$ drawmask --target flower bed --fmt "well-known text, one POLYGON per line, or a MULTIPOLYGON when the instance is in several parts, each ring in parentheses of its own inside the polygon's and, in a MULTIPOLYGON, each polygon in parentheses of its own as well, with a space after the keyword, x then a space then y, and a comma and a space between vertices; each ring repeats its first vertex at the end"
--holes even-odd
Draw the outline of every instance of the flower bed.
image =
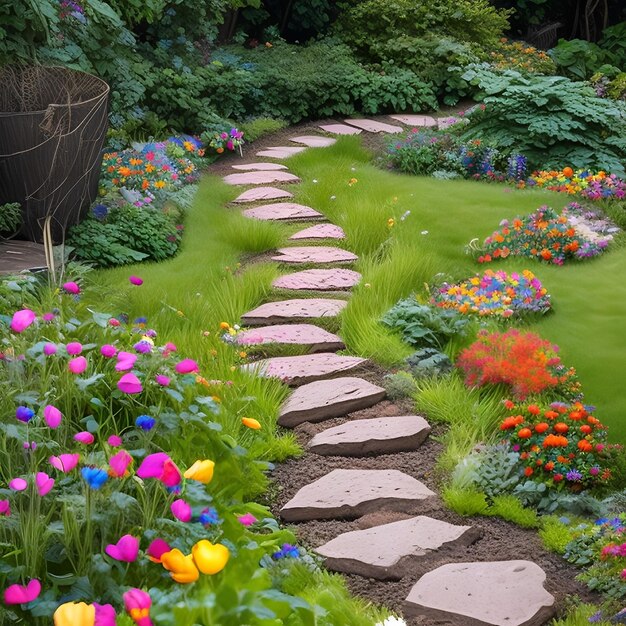
POLYGON ((626 182, 614 174, 608 174, 602 171, 594 172, 587 170, 578 170, 574 172, 569 166, 562 170, 536 171, 525 181, 518 182, 518 187, 533 187, 542 188, 570 195, 575 195, 591 200, 614 199, 623 199, 626 195, 626 182))

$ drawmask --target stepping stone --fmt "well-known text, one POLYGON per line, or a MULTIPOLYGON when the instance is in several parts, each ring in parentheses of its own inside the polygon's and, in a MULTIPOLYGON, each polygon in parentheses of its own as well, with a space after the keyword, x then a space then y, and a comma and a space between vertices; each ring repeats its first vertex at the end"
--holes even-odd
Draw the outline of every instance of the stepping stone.
POLYGON ((405 130, 401 127, 369 119, 347 119, 343 120, 348 124, 362 129, 369 132, 376 133, 400 133, 405 130))
POLYGON ((336 139, 320 136, 299 136, 290 138, 290 141, 303 144, 309 147, 327 147, 332 145, 336 143, 336 139))
POLYGON ((318 422, 328 418, 340 416, 375 405, 385 397, 386 393, 384 389, 360 378, 352 377, 344 377, 331 380, 322 380, 313 382, 297 388, 282 406, 279 413, 278 422, 281 426, 294 427, 306 421, 313 422, 318 422))
POLYGON ((333 224, 319 224, 302 230, 294 234, 289 238, 290 240, 311 239, 345 239, 345 233, 341 227, 333 224))
POLYGON ((277 278, 273 281, 272 286, 278 288, 296 290, 312 290, 321 291, 344 290, 349 289, 359 283, 362 277, 358 272, 352 270, 339 268, 333 268, 331 269, 312 269, 285 275, 277 278))
POLYGON ((260 327, 255 329, 240 332, 236 338, 236 344, 248 346, 274 344, 285 344, 298 345, 308 348, 309 352, 323 352, 339 350, 345 348, 343 341, 336 335, 312 324, 284 324, 260 327))
POLYGON ((263 162, 253 163, 234 165, 230 167, 237 170, 252 171, 267 171, 288 170, 287 166, 278 163, 263 162))
POLYGON ((256 172, 246 172, 230 174, 224 177, 223 180, 226 184, 233 185, 263 185, 278 182, 300 182, 299 178, 293 174, 283 171, 258 171, 256 172))
POLYGON ((347 373, 365 364, 369 360, 358 357, 338 355, 334 353, 318 353, 313 355, 281 357, 266 359, 242 366, 241 370, 253 372, 257 375, 266 378, 276 378, 291 386, 298 386, 335 375, 339 373, 347 373))
POLYGON ((422 483, 399 470, 361 470, 335 469, 321 478, 301 488, 291 500, 283 506, 280 512, 282 518, 287 522, 340 518, 357 518, 369 513, 380 510, 410 512, 416 508, 418 504, 436 495, 422 483))
POLYGON ((555 614, 554 597, 544 589, 545 573, 537 564, 524 560, 493 562, 455 563, 444 565, 422 576, 410 592, 405 603, 406 616, 427 616, 453 626, 542 626, 555 614))
POLYGON ((437 120, 431 116, 419 115, 405 114, 407 115, 391 115, 390 117, 402 123, 410 126, 421 127, 437 127, 437 120))
POLYGON ((273 147, 257 152, 255 156, 262 157, 267 157, 280 159, 287 158, 304 151, 307 148, 303 147, 294 147, 281 146, 277 147, 273 147))
POLYGON ((282 202, 263 205, 251 208, 242 212, 244 216, 260 220, 269 220, 273 221, 286 220, 300 220, 325 219, 322 214, 307 206, 294 203, 282 202))
POLYGON ((330 246, 295 246, 293 247, 281 248, 277 250, 277 255, 270 258, 274 261, 296 264, 313 263, 317 264, 338 263, 351 263, 358 260, 358 256, 346 250, 330 246))
POLYGON ((293 194, 285 190, 272 187, 255 187, 244 192, 231 202, 236 203, 243 203, 282 198, 292 198, 293 194))
POLYGON ((321 455, 352 456, 363 456, 371 454, 385 454, 415 450, 420 446, 430 433, 431 429, 427 421, 419 416, 393 416, 379 418, 356 420, 328 429, 315 435, 307 446, 309 450, 321 455))
POLYGON ((329 133, 340 135, 358 135, 363 131, 354 127, 339 123, 337 124, 322 125, 318 127, 329 133))
POLYGON ((337 316, 347 305, 347 301, 338 299, 309 298, 311 299, 295 299, 266 303, 244 314, 241 319, 243 324, 247 326, 254 325, 265 325, 298 321, 305 319, 329 317, 337 316))
POLYGON ((342 534, 315 550, 319 554, 325 559, 325 564, 330 570, 383 580, 399 580, 409 573, 416 563, 433 557, 435 552, 445 548, 470 545, 480 537, 482 532, 469 526, 459 526, 425 516, 418 516, 412 518, 342 534))

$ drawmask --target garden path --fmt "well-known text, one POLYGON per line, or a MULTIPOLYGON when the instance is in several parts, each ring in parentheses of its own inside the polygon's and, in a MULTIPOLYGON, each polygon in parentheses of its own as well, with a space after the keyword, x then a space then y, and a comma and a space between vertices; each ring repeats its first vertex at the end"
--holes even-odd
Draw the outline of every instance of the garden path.
MULTIPOLYGON (((361 377, 348 375, 359 371, 368 360, 334 353, 344 347, 339 337, 312 323, 301 323, 337 316, 345 305, 346 293, 362 278, 356 271, 335 266, 353 263, 358 258, 347 250, 331 246, 296 246, 279 249, 272 260, 289 266, 303 264, 311 267, 276 278, 272 286, 291 299, 267 303, 243 315, 242 324, 256 326, 238 335, 241 344, 295 344, 312 355, 271 357, 245 366, 260 376, 275 377, 295 388, 281 408, 278 423, 287 428, 346 415, 373 406, 369 419, 354 419, 318 432, 307 444, 307 455, 355 457, 355 467, 335 469, 301 487, 281 509, 281 517, 288 522, 335 519, 344 521, 382 513, 400 513, 403 518, 342 532, 315 548, 329 569, 367 578, 391 581, 416 580, 402 606, 391 607, 403 613, 411 624, 445 624, 463 626, 542 626, 554 613, 555 598, 544 589, 545 571, 527 559, 484 562, 453 562, 431 568, 443 553, 458 554, 480 537, 480 530, 427 516, 438 496, 422 482, 398 469, 367 465, 367 459, 418 449, 430 435, 430 426, 421 415, 376 415, 376 408, 385 399, 385 390, 361 377), (302 291, 309 296, 316 291, 324 291, 330 298, 296 297, 302 291)), ((313 208, 287 202, 245 208, 243 214, 250 218, 293 221, 325 218, 313 208)), ((237 170, 250 170, 252 177, 233 173, 224 178, 229 184, 298 183, 298 179, 281 166, 280 170, 265 163, 232 166, 237 170)), ((368 118, 320 126, 328 134, 356 134, 362 132, 400 132, 403 128, 368 118)), ((326 241, 345 237, 337 225, 324 223, 301 230, 289 239, 297 241, 326 241)), ((390 116, 406 126, 446 126, 447 120, 421 116, 390 116)), ((279 146, 257 152, 257 156, 281 160, 305 149, 279 146)), ((326 135, 291 137, 291 142, 322 148, 335 142, 326 135)), ((281 190, 256 187, 259 196, 246 191, 234 201, 239 204, 263 200, 281 190)))

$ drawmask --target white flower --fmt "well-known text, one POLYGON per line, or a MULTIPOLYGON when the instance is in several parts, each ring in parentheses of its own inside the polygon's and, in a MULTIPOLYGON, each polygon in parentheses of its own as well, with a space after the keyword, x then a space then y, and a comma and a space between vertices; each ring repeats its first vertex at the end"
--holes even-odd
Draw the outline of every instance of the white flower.
POLYGON ((317 179, 313 179, 312 182, 314 183, 318 183, 318 180, 317 179))
POLYGON ((354 168, 353 166, 351 169, 352 172, 355 172, 356 170, 355 166, 354 168))
POLYGON ((335 194, 334 196, 333 194, 330 198, 331 200, 335 200, 336 198, 335 194))
POLYGON ((409 210, 408 210, 401 216, 400 220, 403 221, 410 215, 411 211, 409 210))
POLYGON ((421 231, 422 236, 423 235, 426 235, 430 232, 427 230, 423 230, 425 231, 421 231))

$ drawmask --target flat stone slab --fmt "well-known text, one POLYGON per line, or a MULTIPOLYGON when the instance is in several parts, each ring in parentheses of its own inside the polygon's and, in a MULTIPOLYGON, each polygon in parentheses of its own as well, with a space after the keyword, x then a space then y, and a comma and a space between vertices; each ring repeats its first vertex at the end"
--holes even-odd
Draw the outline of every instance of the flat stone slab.
POLYGON ((437 127, 437 120, 431 116, 408 114, 403 115, 390 115, 391 118, 401 122, 402 123, 410 126, 421 127, 437 127))
POLYGON ((256 155, 258 157, 267 157, 281 159, 288 158, 303 151, 307 149, 304 147, 276 146, 278 147, 273 147, 257 152, 256 155))
POLYGON ((399 470, 361 470, 335 469, 321 478, 301 488, 291 500, 283 506, 280 512, 282 518, 288 522, 338 518, 356 518, 381 509, 408 512, 414 509, 417 504, 436 495, 422 483, 399 470))
POLYGON ((392 133, 390 134, 400 133, 405 130, 401 127, 369 119, 347 119, 343 120, 348 124, 362 129, 368 132, 377 133, 392 133))
POLYGON ((359 357, 338 355, 334 353, 319 353, 301 356, 275 357, 244 365, 241 369, 253 372, 265 378, 276 378, 291 386, 298 386, 329 377, 341 373, 345 374, 365 364, 369 360, 359 357))
POLYGON ((273 344, 283 344, 298 345, 308 348, 309 352, 320 352, 341 350, 346 346, 338 336, 312 324, 283 324, 279 325, 265 326, 241 332, 237 335, 236 344, 249 346, 273 344))
POLYGON ((226 184, 233 185, 265 185, 277 182, 288 183, 301 182, 298 177, 291 173, 283 171, 255 171, 251 172, 245 172, 229 174, 222 179, 226 184))
POLYGON ((362 277, 358 272, 352 270, 339 268, 333 268, 331 269, 311 269, 282 276, 275 279, 272 284, 274 288, 278 288, 296 290, 310 290, 323 291, 344 290, 349 289, 359 283, 362 277))
POLYGON ((260 220, 276 221, 285 220, 299 220, 324 219, 323 215, 310 207, 296 203, 282 202, 256 206, 242 212, 244 216, 260 220))
POLYGON ((309 147, 327 147, 332 145, 336 143, 336 139, 320 136, 306 135, 308 136, 302 136, 294 137, 290 138, 290 141, 297 143, 303 144, 309 147))
POLYGON ((313 263, 317 264, 340 263, 351 263, 358 260, 358 256, 351 252, 340 248, 329 246, 295 246, 293 247, 281 248, 277 250, 277 254, 271 257, 273 261, 297 264, 313 263))
POLYGON ((325 559, 325 564, 330 570, 383 580, 399 580, 409 573, 416 562, 427 560, 436 551, 457 546, 466 546, 477 540, 481 535, 480 531, 469 526, 459 526, 425 516, 418 516, 412 518, 345 533, 314 550, 325 559))
POLYGON ((338 315, 347 305, 347 301, 338 299, 312 298, 308 299, 293 299, 266 303, 244 314, 241 319, 244 325, 266 325, 304 320, 314 318, 333 317, 338 315))
POLYGON ((409 616, 423 615, 444 621, 452 626, 543 626, 554 614, 554 597, 544 589, 545 573, 536 563, 523 560, 492 562, 454 563, 442 566, 422 576, 410 592, 405 603, 405 613, 409 616))
POLYGON ((353 420, 319 433, 312 438, 308 445, 309 450, 321 455, 352 456, 362 456, 374 454, 384 454, 415 450, 419 447, 428 436, 431 430, 430 426, 426 420, 419 416, 394 416, 369 419, 353 420))
POLYGON ((289 238, 290 240, 313 239, 345 239, 345 233, 341 227, 333 224, 318 224, 304 229, 295 233, 289 238))
POLYGON ((234 203, 243 203, 266 200, 284 198, 293 198, 293 194, 283 189, 272 187, 257 187, 245 191, 232 201, 234 203))
POLYGON ((239 164, 231 166, 233 169, 247 171, 267 171, 288 170, 287 166, 278 163, 266 162, 260 162, 256 163, 239 164))
POLYGON ((382 400, 386 394, 384 389, 360 378, 352 377, 342 377, 337 379, 316 381, 302 386, 295 390, 282 406, 279 413, 278 422, 281 426, 292 427, 304 422, 318 422, 328 418, 346 415, 351 412, 372 406, 382 400))
POLYGON ((322 125, 318 127, 329 133, 340 135, 358 135, 363 131, 354 127, 343 124, 338 123, 334 124, 322 125))

